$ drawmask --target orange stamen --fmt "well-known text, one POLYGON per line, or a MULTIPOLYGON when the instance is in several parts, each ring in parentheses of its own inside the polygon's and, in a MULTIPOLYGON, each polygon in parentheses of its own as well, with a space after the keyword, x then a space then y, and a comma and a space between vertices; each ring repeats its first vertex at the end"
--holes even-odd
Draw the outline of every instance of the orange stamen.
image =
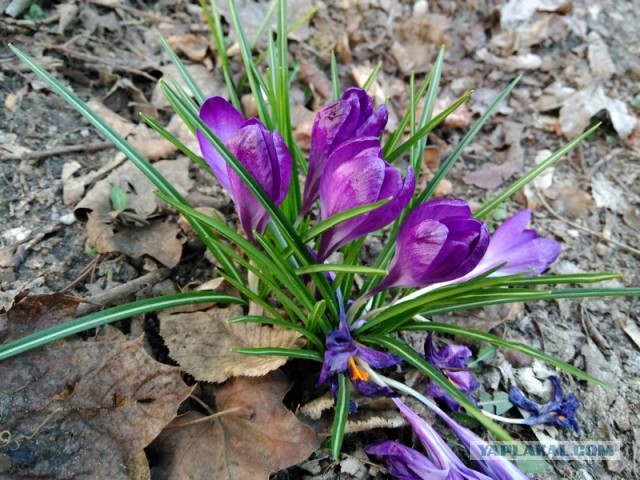
POLYGON ((367 381, 369 377, 368 373, 361 370, 357 367, 355 362, 354 357, 349 357, 348 364, 350 368, 351 376, 352 381, 358 380, 367 381))

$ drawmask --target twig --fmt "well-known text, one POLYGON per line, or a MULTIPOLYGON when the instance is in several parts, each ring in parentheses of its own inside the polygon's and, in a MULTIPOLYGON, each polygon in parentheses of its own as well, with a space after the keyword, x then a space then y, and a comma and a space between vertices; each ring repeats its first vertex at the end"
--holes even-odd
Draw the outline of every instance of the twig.
POLYGON ((157 82, 157 79, 151 75, 141 70, 135 68, 125 67, 118 63, 74 50, 66 48, 62 46, 50 44, 42 44, 40 43, 36 45, 45 48, 43 49, 54 50, 78 58, 84 61, 100 63, 107 65, 118 71, 121 71, 136 75, 142 76, 147 79, 153 82, 157 82))
POLYGON ((551 214, 553 216, 571 226, 588 234, 610 243, 621 249, 634 254, 640 256, 640 250, 634 248, 607 237, 602 233, 593 231, 567 219, 557 213, 548 203, 537 187, 536 189, 536 193, 542 204, 551 214))
POLYGON ((164 268, 147 274, 141 277, 119 286, 113 288, 107 291, 91 296, 85 299, 83 304, 79 305, 77 313, 80 316, 93 312, 118 301, 126 298, 144 288, 162 281, 168 277, 170 273, 170 269, 164 268))
POLYGON ((111 142, 104 141, 102 142, 95 142, 87 144, 81 144, 64 146, 48 149, 42 151, 28 152, 20 155, 12 154, 0 156, 0 161, 5 161, 27 159, 41 159, 57 155, 63 155, 71 153, 84 152, 92 152, 101 150, 114 146, 111 142))
POLYGON ((86 277, 94 272, 96 267, 104 255, 100 254, 95 257, 81 272, 78 277, 71 282, 60 291, 60 293, 64 293, 77 285, 86 277))

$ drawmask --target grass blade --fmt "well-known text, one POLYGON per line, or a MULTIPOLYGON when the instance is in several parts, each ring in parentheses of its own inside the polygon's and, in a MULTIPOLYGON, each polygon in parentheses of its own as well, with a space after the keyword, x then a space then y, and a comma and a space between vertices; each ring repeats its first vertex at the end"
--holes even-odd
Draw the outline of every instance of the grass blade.
POLYGON ((332 88, 333 100, 335 101, 340 98, 340 84, 335 53, 335 51, 331 51, 331 72, 332 88))
POLYGON ((596 378, 577 368, 557 358, 547 354, 528 345, 520 343, 508 341, 485 332, 455 325, 432 322, 417 322, 408 324, 403 327, 403 331, 430 331, 455 335, 471 339, 476 341, 489 343, 498 347, 505 348, 520 352, 549 364, 557 367, 575 376, 602 386, 610 390, 616 389, 616 387, 596 378))
POLYGON ((461 155, 464 149, 468 146, 495 111, 500 103, 507 97, 522 77, 518 76, 498 97, 489 107, 485 113, 481 117, 467 133, 456 147, 451 154, 440 167, 433 178, 418 198, 417 204, 421 204, 430 199, 439 184, 445 177, 461 155))
POLYGON ((254 348, 235 348, 231 349, 232 352, 256 356, 282 356, 292 358, 322 362, 322 356, 317 352, 311 350, 301 349, 288 349, 282 348, 260 347, 254 348))
POLYGON ((523 177, 514 182, 499 195, 481 207, 474 215, 475 218, 482 219, 515 193, 530 182, 537 176, 555 163, 561 158, 576 147, 577 145, 590 136, 600 127, 601 123, 598 123, 578 137, 555 152, 549 157, 526 173, 523 177))
POLYGON ((363 337, 359 337, 359 340, 376 344, 383 347, 391 353, 400 356, 408 363, 426 375, 431 379, 441 388, 450 395, 464 407, 467 413, 471 415, 475 418, 494 435, 500 440, 505 441, 513 441, 510 435, 500 426, 486 416, 441 373, 403 342, 383 335, 367 335, 363 337))
POLYGON ((337 377, 338 385, 338 392, 336 400, 333 424, 332 426, 331 443, 331 450, 334 461, 339 458, 343 441, 346 424, 348 419, 350 399, 349 382, 347 375, 341 372, 337 377))
POLYGON ((205 99, 203 92, 185 67, 183 63, 173 50, 163 35, 159 35, 160 40, 166 52, 169 56, 172 62, 173 62, 185 83, 188 87, 193 95, 196 99, 199 105, 202 105, 205 99))
POLYGON ((295 269, 295 273, 299 275, 321 272, 342 272, 367 275, 379 275, 381 276, 389 274, 387 270, 373 268, 373 267, 360 266, 356 265, 334 264, 316 264, 298 268, 295 269))
POLYGON ((130 303, 98 312, 74 319, 29 335, 4 345, 0 345, 0 360, 5 359, 52 342, 87 330, 142 314, 180 306, 205 303, 246 304, 244 300, 233 296, 214 292, 192 292, 188 293, 181 293, 153 298, 130 303))
POLYGON ((371 86, 375 80, 376 77, 382 66, 382 61, 379 61, 370 74, 364 83, 362 87, 363 90, 367 91, 371 86))
POLYGON ((229 95, 230 103, 239 111, 243 111, 237 95, 236 89, 233 83, 231 69, 225 45, 224 34, 217 5, 217 0, 210 0, 211 10, 209 10, 205 0, 200 0, 200 4, 202 8, 210 28, 220 62, 220 66, 222 70, 225 83, 229 95))
POLYGON ((321 234, 339 224, 351 219, 365 214, 389 202, 393 198, 387 198, 371 204, 368 204, 352 208, 344 211, 318 223, 302 234, 301 238, 304 243, 307 243, 321 234))

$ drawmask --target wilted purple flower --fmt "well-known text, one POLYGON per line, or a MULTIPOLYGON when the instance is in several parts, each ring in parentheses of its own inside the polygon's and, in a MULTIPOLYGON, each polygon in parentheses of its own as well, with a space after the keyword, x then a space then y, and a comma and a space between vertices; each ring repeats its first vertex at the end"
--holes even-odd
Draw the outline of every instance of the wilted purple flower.
POLYGON ((549 377, 553 387, 553 400, 543 406, 525 397, 524 393, 517 387, 513 386, 509 392, 509 401, 518 407, 528 411, 531 415, 522 422, 527 425, 552 424, 565 428, 573 428, 576 433, 579 433, 579 426, 575 417, 577 409, 581 406, 573 392, 564 397, 560 379, 556 376, 549 377))
POLYGON ((507 262, 502 268, 491 274, 492 277, 509 275, 534 270, 526 276, 536 276, 546 270, 553 261, 559 256, 561 249, 560 243, 554 240, 545 238, 538 238, 536 231, 531 229, 525 229, 531 220, 531 210, 525 209, 504 221, 495 231, 491 237, 488 249, 478 265, 466 278, 472 278, 507 262))
POLYGON ((389 202, 368 213, 351 219, 339 224, 323 233, 318 250, 318 257, 320 262, 324 261, 329 255, 348 242, 385 226, 394 220, 411 199, 415 188, 415 174, 410 166, 404 180, 399 172, 383 159, 379 139, 375 137, 364 137, 346 142, 337 147, 329 157, 324 168, 320 185, 321 219, 324 220, 334 215, 353 208, 377 202, 384 199, 393 198, 389 202))
POLYGON ((491 478, 466 466, 434 429, 400 400, 392 399, 412 427, 425 449, 427 456, 415 450, 393 441, 386 441, 366 447, 365 452, 371 455, 380 455, 385 457, 385 465, 390 474, 404 480, 422 480, 435 478, 450 479, 470 479, 487 480, 491 478))
POLYGON ((388 114, 387 108, 383 105, 374 111, 371 99, 363 89, 354 87, 345 90, 341 99, 323 108, 316 116, 312 130, 309 164, 309 168, 304 190, 302 209, 301 215, 306 214, 318 197, 321 179, 328 157, 338 146, 346 141, 360 137, 377 137, 381 135, 387 122, 388 114))
POLYGON ((353 385, 362 394, 366 396, 391 396, 395 394, 388 386, 382 386, 369 381, 369 374, 361 370, 356 363, 356 357, 362 360, 374 368, 385 368, 399 363, 403 360, 397 356, 383 353, 360 344, 353 339, 344 310, 341 297, 338 292, 338 302, 340 310, 339 330, 329 330, 326 339, 326 348, 320 375, 316 385, 319 386, 329 380, 333 395, 337 397, 337 374, 348 371, 353 385))
POLYGON ((488 444, 470 430, 457 423, 443 411, 435 405, 430 406, 449 427, 468 449, 470 453, 470 457, 475 460, 478 467, 486 475, 495 480, 529 480, 527 476, 505 457, 496 455, 489 457, 483 454, 483 450, 488 451, 488 444))
MULTIPOLYGON (((425 345, 425 350, 426 360, 433 366, 438 369, 463 393, 475 404, 475 400, 468 394, 479 388, 480 385, 471 372, 467 369, 466 364, 472 353, 468 347, 454 344, 448 345, 436 351, 433 340, 433 333, 429 333, 425 345)), ((457 411, 462 411, 461 405, 452 397, 433 381, 431 381, 428 387, 427 394, 433 398, 443 401, 450 410, 457 411)))
POLYGON ((395 255, 389 267, 389 273, 371 293, 394 287, 406 287, 423 286, 451 280, 462 276, 473 270, 484 255, 489 244, 489 230, 484 223, 471 217, 471 210, 465 201, 458 199, 435 199, 418 206, 408 216, 398 232, 395 255))
MULTIPOLYGON (((280 205, 286 196, 290 183, 292 166, 290 153, 279 132, 271 132, 258 120, 254 118, 247 120, 228 102, 221 97, 216 96, 207 99, 201 107, 199 116, 218 138, 222 141, 262 187, 270 198, 276 205, 280 205)), ((270 218, 263 206, 199 130, 197 135, 204 158, 221 184, 230 195, 236 204, 240 221, 248 237, 253 241, 253 230, 264 233, 270 218)))

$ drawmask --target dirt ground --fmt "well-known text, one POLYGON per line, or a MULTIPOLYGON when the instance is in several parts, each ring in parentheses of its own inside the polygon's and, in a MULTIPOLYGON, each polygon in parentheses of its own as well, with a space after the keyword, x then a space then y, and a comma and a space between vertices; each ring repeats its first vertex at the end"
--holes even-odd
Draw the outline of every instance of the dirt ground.
MULTIPOLYGON (((550 271, 556 273, 617 272, 623 275, 605 286, 640 286, 640 128, 636 118, 640 108, 640 3, 633 1, 451 1, 331 0, 322 3, 311 20, 290 35, 291 50, 296 77, 292 93, 295 134, 302 147, 308 144, 313 112, 329 101, 329 51, 336 49, 342 86, 361 83, 378 61, 384 62, 371 92, 378 103, 390 98, 390 128, 395 126, 407 107, 409 74, 414 70, 419 85, 442 44, 447 48, 439 98, 445 105, 469 89, 475 90, 467 109, 430 134, 424 169, 437 167, 491 102, 520 73, 524 78, 460 159, 438 194, 466 198, 474 207, 599 119, 603 124, 599 131, 505 206, 505 215, 526 207, 534 209, 533 227, 542 235, 562 241, 563 252, 550 271)), ((167 125, 171 120, 170 110, 158 95, 157 79, 172 74, 155 33, 164 34, 209 94, 225 94, 214 51, 198 2, 80 0, 59 5, 46 1, 14 17, 0 13, 0 252, 0 294, 6 302, 25 287, 36 293, 64 292, 110 305, 175 291, 211 278, 214 268, 196 239, 180 226, 177 216, 156 204, 146 184, 121 168, 122 158, 78 114, 14 57, 6 45, 11 42, 30 54, 85 100, 101 104, 110 120, 153 161, 167 161, 169 175, 197 206, 212 207, 232 218, 233 206, 217 185, 139 125, 139 110, 167 125), (130 183, 138 216, 133 223, 167 217, 159 234, 132 239, 106 238, 103 224, 86 222, 86 213, 105 203, 90 190, 114 173, 130 183), (152 279, 115 296, 107 293, 155 271, 152 279), (164 243, 167 232, 181 243, 164 243)), ((638 479, 640 434, 640 311, 637 297, 532 303, 505 309, 490 309, 445 320, 474 326, 537 347, 619 387, 611 392, 563 374, 563 386, 579 398, 580 439, 621 441, 622 461, 556 462, 537 478, 638 479)), ((333 463, 326 450, 276 478, 384 478, 383 473, 362 451, 372 432, 347 438, 345 458, 333 463)), ((552 368, 502 352, 480 374, 484 389, 493 391, 515 382, 530 393, 543 395, 552 368)), ((269 4, 238 1, 249 39, 253 36, 269 4)), ((510 429, 520 439, 574 438, 571 433, 548 427, 510 429)), ((313 0, 292 0, 288 8, 294 22, 313 7, 313 0)), ((241 74, 238 50, 231 41, 230 56, 238 78, 241 74)), ((370 254, 381 247, 375 237, 367 246, 370 254)), ((397 437, 399 430, 388 430, 384 434, 397 437)))

